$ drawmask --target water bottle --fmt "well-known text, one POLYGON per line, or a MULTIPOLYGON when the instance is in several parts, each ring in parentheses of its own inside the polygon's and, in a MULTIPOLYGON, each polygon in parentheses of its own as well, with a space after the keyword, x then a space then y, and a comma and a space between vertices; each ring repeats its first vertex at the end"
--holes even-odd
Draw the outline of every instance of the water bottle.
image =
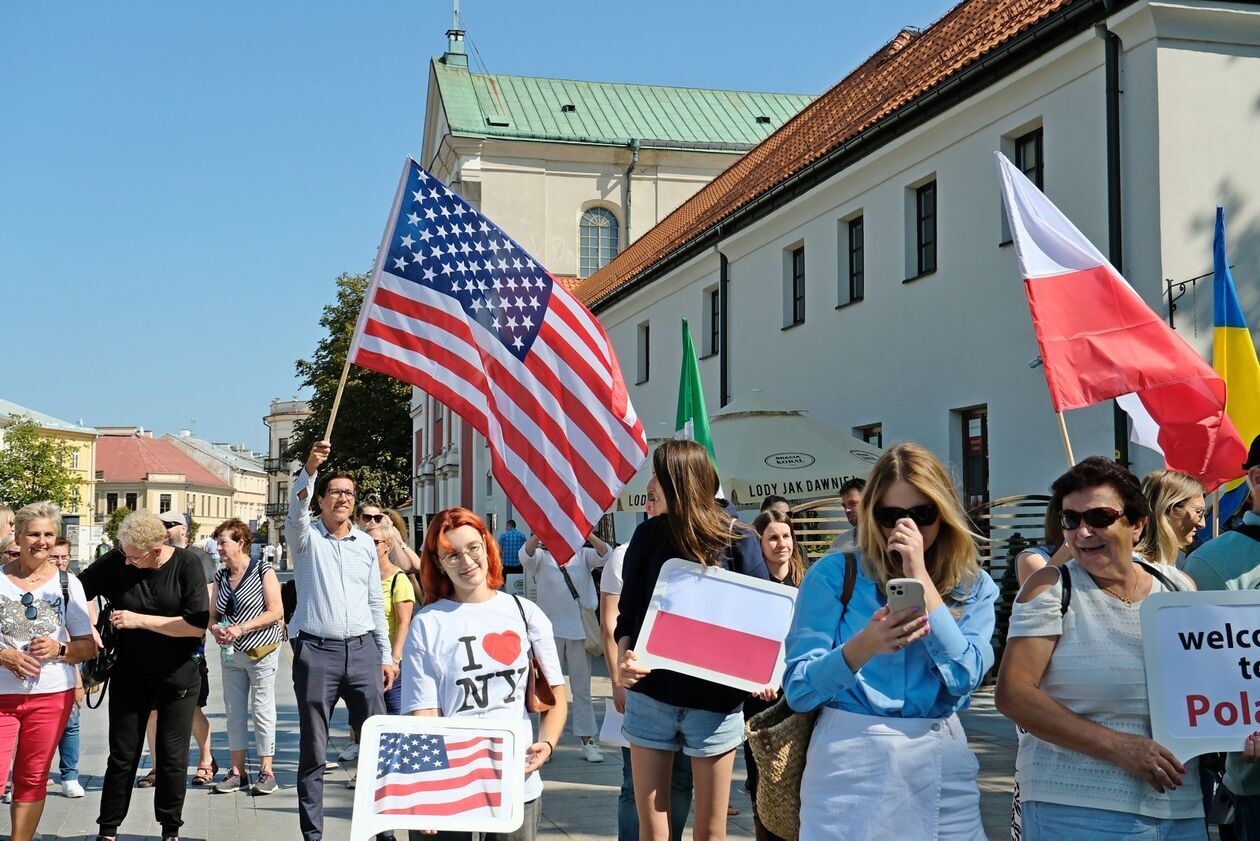
MULTIPOLYGON (((25 689, 29 690, 34 688, 38 683, 39 678, 36 676, 34 677, 27 677, 22 679, 22 684, 25 689)), ((30 647, 30 643, 28 642, 20 648, 25 653, 29 655, 30 647)))
MULTIPOLYGON (((233 661, 235 645, 230 642, 223 646, 224 659, 229 662, 233 661)), ((226 618, 220 621, 219 626, 222 628, 226 628, 230 626, 230 624, 226 618)))

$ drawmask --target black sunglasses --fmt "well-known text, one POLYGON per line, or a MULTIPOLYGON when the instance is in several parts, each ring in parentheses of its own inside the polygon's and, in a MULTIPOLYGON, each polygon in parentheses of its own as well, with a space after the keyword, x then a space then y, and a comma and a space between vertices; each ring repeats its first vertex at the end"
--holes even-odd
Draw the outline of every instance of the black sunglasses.
POLYGON ((908 508, 882 507, 875 508, 873 514, 877 523, 884 528, 894 528, 900 519, 909 518, 919 527, 926 527, 936 522, 939 516, 939 511, 934 502, 908 508))
POLYGON ((25 606, 25 615, 27 620, 35 620, 38 616, 38 609, 33 605, 34 597, 32 593, 27 592, 22 594, 21 599, 21 604, 25 606))
POLYGON ((384 521, 386 515, 382 514, 373 515, 369 514, 360 514, 359 518, 366 521, 370 521, 378 524, 384 521))
POLYGON ((1109 507, 1095 507, 1082 512, 1064 509, 1060 512, 1060 525, 1066 530, 1074 530, 1080 527, 1082 521, 1092 528, 1101 529, 1109 527, 1123 516, 1123 512, 1109 507))

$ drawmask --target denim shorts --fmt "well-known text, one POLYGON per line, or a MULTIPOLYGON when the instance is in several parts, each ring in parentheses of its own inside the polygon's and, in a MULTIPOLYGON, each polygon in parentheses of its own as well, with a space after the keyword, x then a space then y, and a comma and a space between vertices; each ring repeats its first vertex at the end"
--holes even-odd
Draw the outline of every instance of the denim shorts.
POLYGON ((1021 841, 1057 841, 1080 838, 1112 838, 1130 841, 1208 841, 1206 826, 1203 817, 1180 819, 1160 819, 1126 812, 1037 801, 1022 801, 1021 806, 1021 841))
POLYGON ((693 757, 708 757, 721 755, 734 749, 743 741, 744 722, 741 709, 737 708, 728 714, 671 705, 652 698, 640 692, 628 692, 622 734, 634 746, 674 752, 681 749, 685 755, 693 757))

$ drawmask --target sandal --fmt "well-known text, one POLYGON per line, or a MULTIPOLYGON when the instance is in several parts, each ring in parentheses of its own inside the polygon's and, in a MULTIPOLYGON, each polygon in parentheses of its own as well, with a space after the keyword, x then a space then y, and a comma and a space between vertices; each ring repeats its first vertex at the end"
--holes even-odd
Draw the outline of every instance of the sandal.
POLYGON ((136 786, 138 788, 151 788, 155 786, 156 782, 156 771, 151 770, 146 776, 137 781, 136 786))
POLYGON ((212 758, 210 766, 202 765, 198 765, 196 771, 192 780, 192 784, 196 786, 203 786, 208 785, 213 782, 215 776, 219 770, 216 759, 212 758))
POLYGON ((733 806, 728 806, 727 811, 727 816, 738 816, 740 813, 739 809, 733 806))

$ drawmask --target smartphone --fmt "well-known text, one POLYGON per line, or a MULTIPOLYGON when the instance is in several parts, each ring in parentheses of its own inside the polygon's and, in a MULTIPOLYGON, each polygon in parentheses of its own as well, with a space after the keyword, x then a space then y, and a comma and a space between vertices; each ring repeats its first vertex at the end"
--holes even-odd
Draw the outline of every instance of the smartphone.
POLYGON ((912 578, 896 578, 889 580, 886 586, 888 605, 892 614, 917 605, 921 613, 925 612, 926 605, 924 585, 919 580, 912 578))

